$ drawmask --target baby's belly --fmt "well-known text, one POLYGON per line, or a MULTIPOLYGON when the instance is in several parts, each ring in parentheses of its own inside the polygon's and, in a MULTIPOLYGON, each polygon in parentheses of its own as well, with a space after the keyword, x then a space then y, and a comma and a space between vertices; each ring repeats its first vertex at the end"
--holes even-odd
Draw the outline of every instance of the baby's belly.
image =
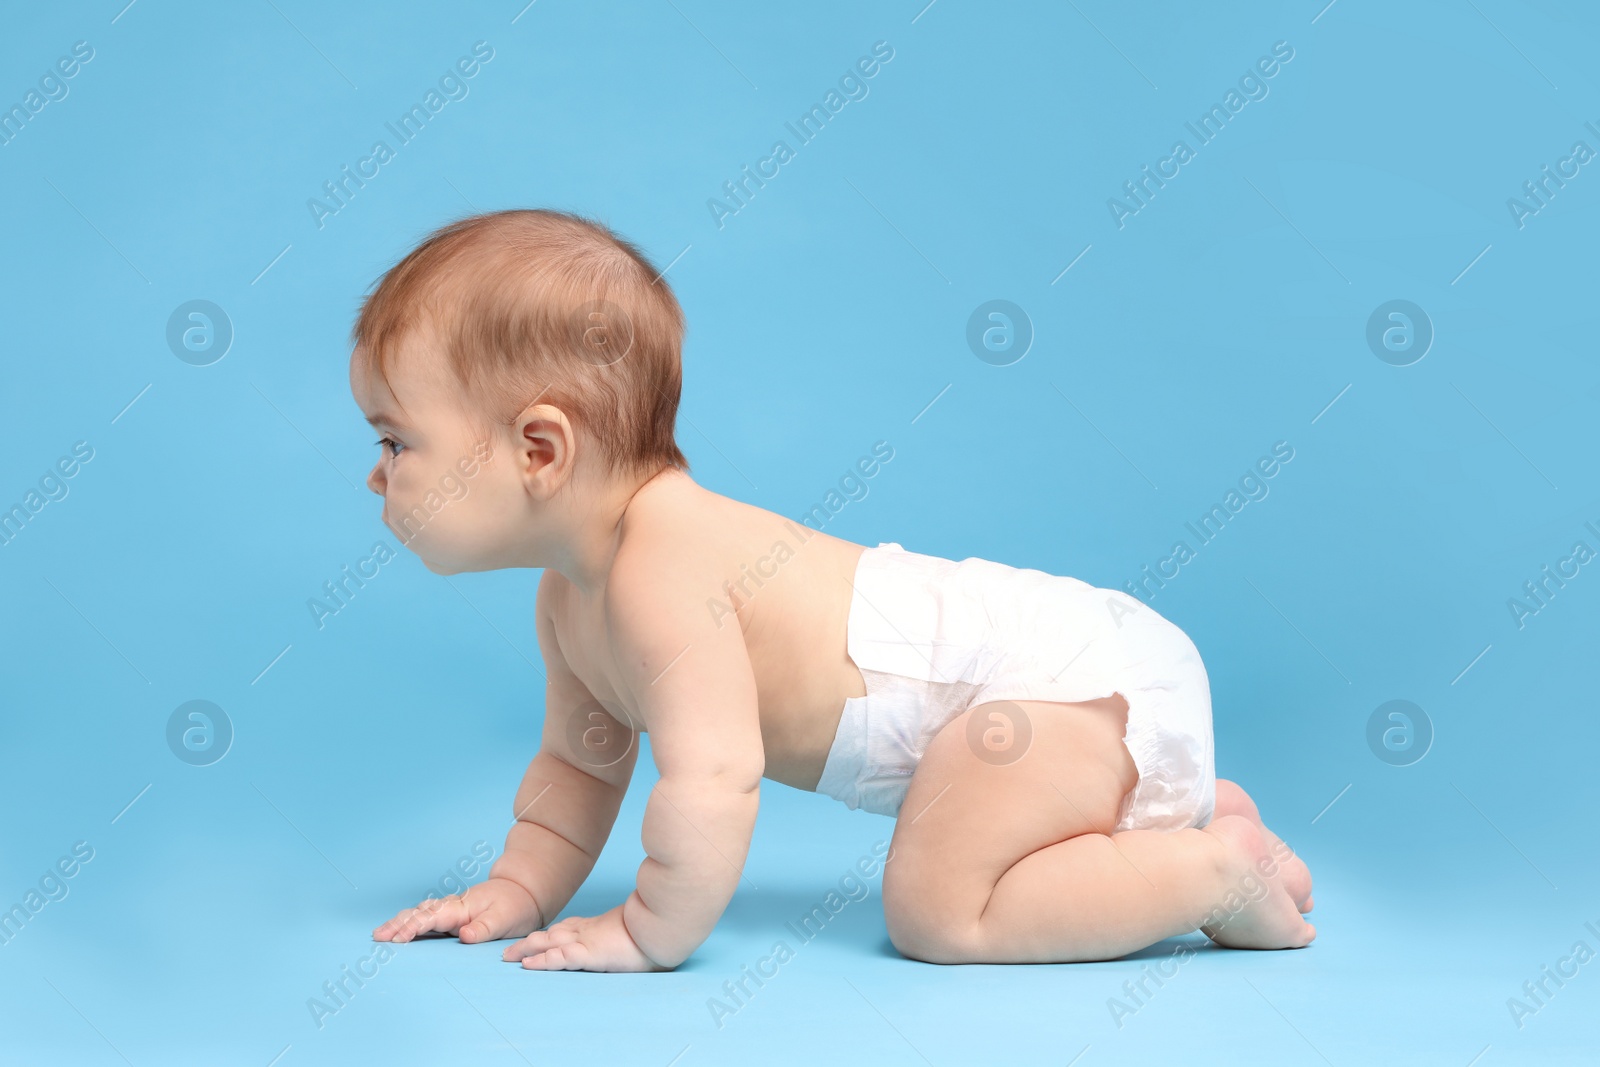
POLYGON ((847 652, 847 624, 852 596, 851 581, 862 546, 817 532, 800 552, 809 557, 805 571, 796 571, 784 589, 771 584, 752 598, 746 638, 757 687, 767 777, 798 789, 813 790, 822 772, 847 698, 865 693, 863 679, 847 652))

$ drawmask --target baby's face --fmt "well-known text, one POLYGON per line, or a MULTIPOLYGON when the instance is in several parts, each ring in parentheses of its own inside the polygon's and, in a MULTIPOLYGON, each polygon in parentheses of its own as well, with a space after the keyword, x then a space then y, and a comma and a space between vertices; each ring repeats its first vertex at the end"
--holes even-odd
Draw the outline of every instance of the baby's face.
POLYGON ((437 357, 407 343, 387 367, 387 382, 365 367, 365 361, 352 357, 350 372, 353 397, 379 435, 379 457, 367 480, 368 488, 384 498, 382 518, 386 526, 435 573, 449 574, 515 565, 518 521, 530 504, 514 472, 506 440, 476 431, 461 407, 460 388, 437 357))

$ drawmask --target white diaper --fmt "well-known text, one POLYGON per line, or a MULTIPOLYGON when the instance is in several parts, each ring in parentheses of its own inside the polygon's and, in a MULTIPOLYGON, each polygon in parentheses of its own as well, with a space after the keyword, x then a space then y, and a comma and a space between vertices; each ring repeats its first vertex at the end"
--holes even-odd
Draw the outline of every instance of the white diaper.
POLYGON ((896 542, 865 548, 858 562, 848 619, 847 650, 866 681, 866 695, 847 699, 817 790, 851 807, 897 816, 913 772, 929 743, 942 727, 971 706, 997 700, 1087 701, 1120 693, 1129 705, 1125 743, 1139 771, 1139 781, 1124 803, 1115 828, 1175 830, 1209 824, 1214 809, 1215 777, 1209 681, 1196 648, 1183 631, 1132 596, 1075 579, 973 558, 957 561, 906 551, 896 542))

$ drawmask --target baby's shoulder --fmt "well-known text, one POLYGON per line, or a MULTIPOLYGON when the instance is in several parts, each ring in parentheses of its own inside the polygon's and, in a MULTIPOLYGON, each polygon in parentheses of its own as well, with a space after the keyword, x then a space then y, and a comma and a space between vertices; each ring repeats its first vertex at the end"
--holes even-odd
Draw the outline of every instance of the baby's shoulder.
POLYGON ((536 590, 536 614, 541 617, 550 617, 564 600, 572 588, 571 582, 554 566, 546 566, 542 571, 536 590))
POLYGON ((728 526, 737 524, 721 498, 704 490, 687 478, 668 479, 637 495, 624 516, 608 582, 608 593, 613 587, 622 593, 657 591, 666 596, 693 592, 723 572, 731 542, 728 526))
POLYGON ((616 550, 606 584, 606 602, 608 607, 649 602, 659 609, 670 606, 679 601, 697 601, 704 598, 707 589, 715 590, 723 567, 721 541, 696 524, 671 519, 626 531, 616 550))

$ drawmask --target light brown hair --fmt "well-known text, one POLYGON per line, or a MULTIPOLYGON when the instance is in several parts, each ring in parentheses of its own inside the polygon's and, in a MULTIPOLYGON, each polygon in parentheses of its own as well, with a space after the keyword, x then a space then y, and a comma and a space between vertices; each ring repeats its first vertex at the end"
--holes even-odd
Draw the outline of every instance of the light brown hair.
POLYGON ((420 336, 438 343, 479 422, 507 425, 534 400, 556 406, 597 446, 607 472, 633 474, 690 466, 675 442, 675 420, 681 392, 684 315, 667 282, 638 248, 595 220, 553 210, 510 210, 468 217, 439 228, 383 276, 362 304, 351 334, 356 356, 381 378, 402 339, 420 336))

